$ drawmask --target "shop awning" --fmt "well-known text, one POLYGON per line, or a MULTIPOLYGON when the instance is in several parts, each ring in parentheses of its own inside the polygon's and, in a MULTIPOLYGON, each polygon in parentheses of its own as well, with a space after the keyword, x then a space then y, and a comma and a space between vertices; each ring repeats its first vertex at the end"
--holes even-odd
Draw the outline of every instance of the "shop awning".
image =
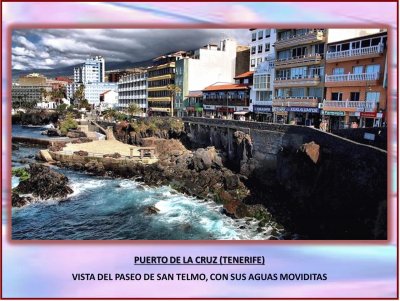
POLYGON ((243 111, 239 111, 241 112, 235 112, 232 114, 237 115, 245 115, 249 113, 250 112, 243 111))

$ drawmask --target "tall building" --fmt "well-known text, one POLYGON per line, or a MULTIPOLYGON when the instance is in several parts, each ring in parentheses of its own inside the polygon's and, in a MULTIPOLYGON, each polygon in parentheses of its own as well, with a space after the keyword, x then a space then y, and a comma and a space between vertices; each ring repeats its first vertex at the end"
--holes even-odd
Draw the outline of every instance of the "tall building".
POLYGON ((323 29, 276 29, 276 40, 274 47, 276 52, 275 59, 274 99, 272 103, 272 109, 274 113, 274 122, 298 124, 301 125, 318 125, 320 116, 319 113, 318 103, 322 100, 324 92, 324 63, 325 43, 327 35, 327 31, 323 29))
MULTIPOLYGON (((237 45, 236 41, 230 39, 226 39, 217 44, 209 44, 201 48, 196 50, 192 56, 183 58, 176 61, 176 66, 175 83, 179 90, 176 95, 174 107, 178 116, 182 116, 185 109, 185 102, 187 103, 189 91, 199 91, 212 84, 218 82, 229 82, 233 83, 233 79, 236 73, 236 66, 237 62, 236 57, 237 49, 237 45)), ((248 62, 248 58, 246 58, 247 64, 248 62)))
POLYGON ((336 129, 349 127, 353 121, 362 126, 369 127, 382 125, 383 113, 386 109, 386 102, 387 98, 386 91, 384 84, 386 65, 387 37, 387 32, 382 32, 374 34, 345 40, 342 40, 327 44, 325 85, 326 89, 326 95, 323 104, 322 114, 329 123, 330 129, 336 129))
POLYGON ((105 61, 103 57, 99 56, 88 58, 82 66, 76 67, 74 69, 74 83, 81 83, 85 84, 90 83, 105 82, 105 61))
POLYGON ((250 36, 251 40, 250 45, 250 71, 255 71, 258 65, 266 61, 272 62, 275 58, 275 51, 273 46, 276 40, 276 35, 277 29, 250 29, 250 36))
POLYGON ((177 60, 184 57, 188 54, 183 51, 167 54, 154 59, 155 66, 149 68, 147 75, 148 113, 150 115, 160 115, 164 116, 169 115, 171 116, 176 115, 176 110, 174 107, 174 101, 177 90, 175 89, 175 65, 177 60))
POLYGON ((118 108, 127 108, 130 104, 135 104, 142 109, 144 115, 147 111, 147 71, 144 69, 138 69, 137 72, 130 74, 122 76, 119 80, 118 85, 118 108))

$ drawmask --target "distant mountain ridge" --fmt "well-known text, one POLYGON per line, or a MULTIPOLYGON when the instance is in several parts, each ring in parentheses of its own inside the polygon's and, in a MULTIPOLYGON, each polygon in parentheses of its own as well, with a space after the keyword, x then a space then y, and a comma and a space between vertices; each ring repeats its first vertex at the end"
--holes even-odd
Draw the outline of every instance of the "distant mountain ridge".
MULTIPOLYGON (((21 76, 32 73, 38 73, 43 75, 49 78, 53 78, 59 76, 73 76, 73 71, 74 67, 82 66, 82 64, 73 65, 59 68, 51 69, 40 69, 22 70, 18 70, 12 69, 12 79, 17 80, 21 76)), ((133 62, 126 61, 122 62, 106 62, 105 67, 106 65, 106 71, 108 71, 120 69, 124 69, 138 67, 147 67, 153 64, 153 60, 145 60, 147 61, 133 62)))

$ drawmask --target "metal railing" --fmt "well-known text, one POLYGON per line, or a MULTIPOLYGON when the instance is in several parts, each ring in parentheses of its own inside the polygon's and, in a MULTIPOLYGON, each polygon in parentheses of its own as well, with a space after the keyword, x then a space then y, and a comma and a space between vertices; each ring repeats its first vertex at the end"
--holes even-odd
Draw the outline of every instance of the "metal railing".
POLYGON ((326 59, 337 59, 356 56, 362 56, 366 55, 383 53, 383 52, 384 47, 382 43, 378 45, 347 50, 335 52, 329 52, 329 50, 326 54, 326 59))
POLYGON ((329 75, 325 75, 325 82, 333 82, 354 81, 369 81, 378 80, 379 78, 380 73, 378 72, 374 72, 376 73, 370 73, 350 74, 352 73, 347 74, 329 75))
POLYGON ((322 60, 322 56, 319 54, 310 54, 308 55, 298 56, 286 58, 278 59, 275 60, 275 66, 277 67, 281 66, 294 64, 299 63, 318 63, 322 60))

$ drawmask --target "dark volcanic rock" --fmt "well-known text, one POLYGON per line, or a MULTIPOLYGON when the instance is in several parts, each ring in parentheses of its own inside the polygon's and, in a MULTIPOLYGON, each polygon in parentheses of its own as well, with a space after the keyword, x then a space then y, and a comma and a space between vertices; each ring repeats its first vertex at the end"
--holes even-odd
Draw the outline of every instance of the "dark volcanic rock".
POLYGON ((46 135, 51 137, 56 136, 54 137, 59 136, 63 136, 60 130, 58 129, 49 129, 46 131, 46 135))
POLYGON ((106 154, 102 156, 105 158, 112 158, 116 159, 121 158, 121 155, 120 154, 116 152, 117 153, 110 154, 106 154))
POLYGON ((81 150, 79 151, 74 151, 73 153, 74 155, 83 156, 88 156, 88 152, 86 151, 81 150))
POLYGON ((12 146, 12 150, 19 150, 19 146, 18 145, 13 143, 12 146))
POLYGON ((68 131, 66 136, 70 138, 86 138, 87 136, 83 131, 77 130, 70 130, 68 131))
POLYGON ((56 112, 47 110, 30 110, 25 113, 21 113, 19 116, 19 120, 22 124, 27 125, 45 125, 51 123, 56 124, 60 115, 56 112))
POLYGON ((68 186, 68 178, 64 175, 53 170, 46 166, 39 164, 33 163, 29 165, 29 170, 30 178, 26 180, 20 182, 16 188, 16 192, 24 194, 31 194, 36 197, 39 197, 43 199, 56 198, 63 198, 74 191, 68 186))
POLYGON ((21 207, 31 202, 32 200, 32 198, 28 196, 21 197, 18 193, 14 192, 12 194, 12 207, 21 207))
POLYGON ((160 211, 159 209, 154 206, 147 206, 145 209, 145 213, 149 215, 156 214, 160 211))

